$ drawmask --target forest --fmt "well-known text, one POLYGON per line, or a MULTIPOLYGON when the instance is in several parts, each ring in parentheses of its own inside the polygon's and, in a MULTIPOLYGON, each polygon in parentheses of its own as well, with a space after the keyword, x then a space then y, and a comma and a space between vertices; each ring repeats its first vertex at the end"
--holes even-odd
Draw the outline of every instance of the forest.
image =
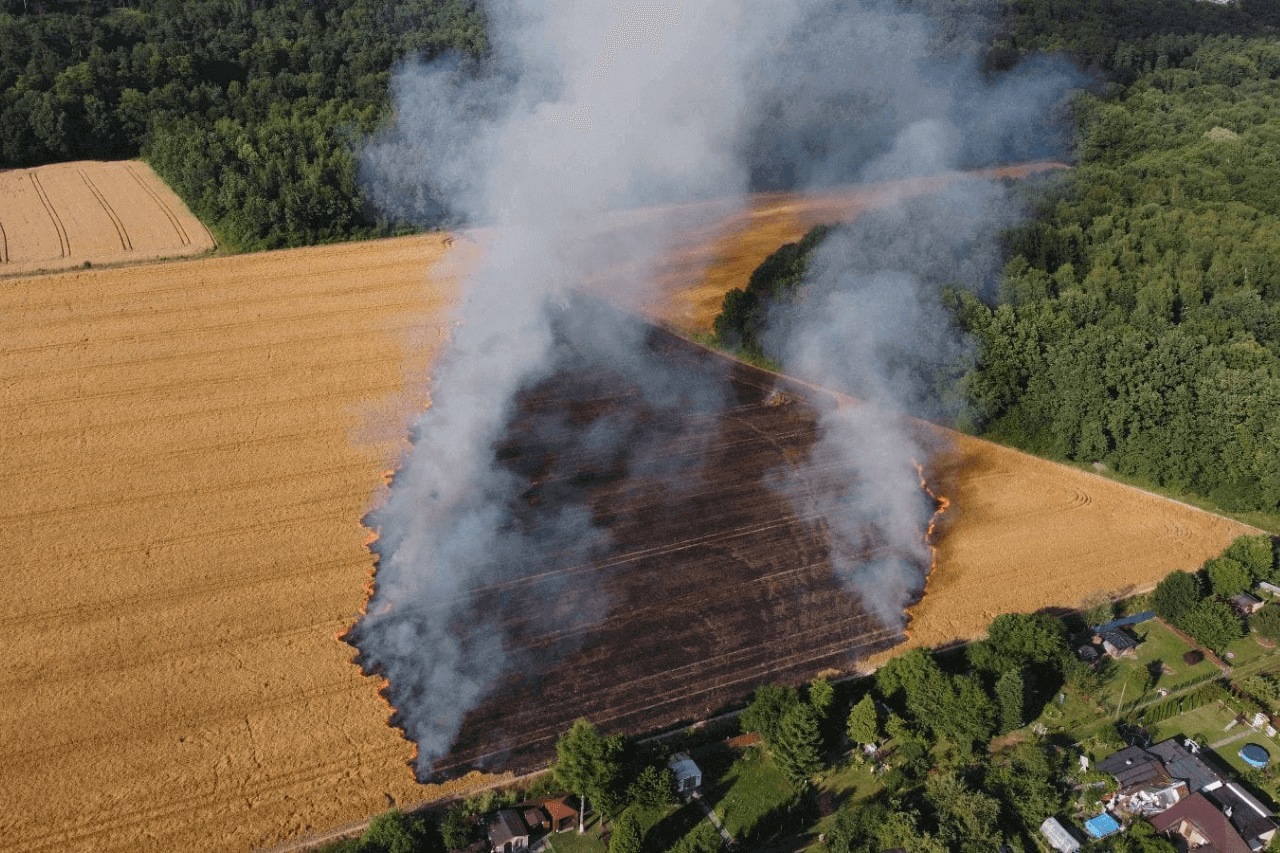
MULTIPOLYGON (((1004 270, 990 294, 932 276, 954 318, 973 345, 969 363, 950 365, 940 378, 960 388, 963 404, 953 408, 955 426, 1052 458, 1092 464, 1150 486, 1200 498, 1272 529, 1280 506, 1280 79, 1280 38, 1274 36, 1278 5, 1271 3, 1085 2, 1061 3, 1015 0, 986 60, 996 66, 1035 51, 1066 51, 1103 81, 1075 99, 1076 161, 1070 173, 1018 188, 1027 218, 1003 235, 1004 270)), ((747 286, 728 294, 715 330, 722 344, 768 360, 765 331, 772 305, 797 301, 810 259, 828 232, 817 228, 802 241, 785 247, 763 264, 747 286)))
POLYGON ((356 152, 360 141, 386 121, 390 113, 389 79, 396 62, 413 55, 429 59, 447 52, 478 58, 488 48, 483 15, 470 0, 281 0, 143 0, 56 2, 6 0, 0 4, 0 169, 71 160, 144 157, 223 242, 248 251, 384 235, 393 227, 366 206, 356 181, 356 152))

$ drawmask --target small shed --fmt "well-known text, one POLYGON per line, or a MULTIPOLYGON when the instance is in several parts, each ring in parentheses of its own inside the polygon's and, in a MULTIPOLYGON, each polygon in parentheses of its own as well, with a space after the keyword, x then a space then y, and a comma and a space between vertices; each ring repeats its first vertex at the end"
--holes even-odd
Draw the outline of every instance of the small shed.
POLYGON ((1085 822, 1085 827, 1090 836, 1098 839, 1103 838, 1120 831, 1121 828, 1119 824, 1110 814, 1103 812, 1103 813, 1085 822))
POLYGON ((1118 628, 1097 634, 1096 640, 1101 643, 1105 651, 1114 658, 1125 656, 1136 656, 1137 638, 1123 628, 1118 628))
POLYGON ((675 776, 677 792, 682 795, 693 794, 701 784, 702 775, 698 766, 686 752, 679 752, 672 756, 667 765, 675 776))
POLYGON ((1263 606, 1263 602, 1258 598, 1248 593, 1240 593, 1230 599, 1231 604, 1236 611, 1242 615, 1250 615, 1256 612, 1263 606))
POLYGON ((1067 828, 1054 817, 1049 817, 1040 825, 1040 830, 1053 848, 1061 853, 1077 853, 1081 848, 1081 844, 1067 828))
POLYGON ((550 828, 552 832, 562 832, 572 830, 576 827, 578 816, 577 807, 569 802, 570 797, 566 796, 547 800, 542 805, 549 818, 550 828))

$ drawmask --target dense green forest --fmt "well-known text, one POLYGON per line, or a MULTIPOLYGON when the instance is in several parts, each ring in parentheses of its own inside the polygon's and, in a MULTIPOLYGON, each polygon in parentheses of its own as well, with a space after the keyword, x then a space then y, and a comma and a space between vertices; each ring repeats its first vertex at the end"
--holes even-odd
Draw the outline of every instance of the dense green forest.
MULTIPOLYGON (((1164 0, 1133 4, 1016 0, 988 61, 1007 62, 1006 51, 1067 50, 1110 81, 1076 100, 1077 163, 1072 172, 1022 191, 1030 218, 1005 236, 1005 267, 997 294, 954 288, 943 295, 976 346, 976 358, 961 382, 968 403, 961 425, 1039 454, 1094 464, 1172 491, 1198 495, 1229 511, 1273 514, 1280 510, 1280 48, 1276 3, 1215 4, 1164 0)), ((792 300, 823 230, 767 260, 747 287, 729 295, 716 329, 721 342, 767 358, 759 337, 771 305, 792 300)))
POLYGON ((432 57, 449 50, 476 57, 487 49, 483 16, 469 0, 279 0, 165 0, 53 2, 5 1, 0 10, 0 168, 78 159, 144 157, 220 238, 246 249, 301 245, 386 233, 363 203, 356 181, 355 151, 361 139, 390 116, 388 82, 394 63, 407 56, 432 57))
POLYGON ((1081 97, 1079 167, 1036 200, 1036 216, 1008 236, 1009 256, 997 305, 957 293, 956 305, 963 325, 979 341, 979 361, 964 382, 990 435, 1038 453, 1107 465, 1113 469, 1171 489, 1204 495, 1225 509, 1275 512, 1280 506, 1280 121, 1280 40, 1220 37, 1204 40, 1188 55, 1143 74, 1114 98, 1081 97))

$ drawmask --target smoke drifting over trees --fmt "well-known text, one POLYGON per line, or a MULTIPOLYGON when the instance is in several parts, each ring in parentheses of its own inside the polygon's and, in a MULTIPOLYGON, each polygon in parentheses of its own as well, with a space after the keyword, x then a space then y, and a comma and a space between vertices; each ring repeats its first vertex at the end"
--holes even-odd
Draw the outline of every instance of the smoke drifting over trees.
MULTIPOLYGON (((512 516, 522 482, 495 455, 520 391, 555 369, 567 295, 617 252, 625 251, 634 276, 611 283, 622 291, 645 287, 645 263, 665 252, 661 233, 646 233, 640 246, 598 239, 605 214, 638 205, 731 197, 779 179, 767 173, 777 165, 793 180, 875 178, 932 172, 1006 153, 1011 128, 1024 140, 1066 86, 1065 76, 1036 73, 986 87, 970 45, 980 41, 965 15, 943 22, 887 4, 804 2, 757 7, 723 0, 694 4, 605 5, 554 1, 487 4, 493 56, 483 74, 450 62, 404 66, 395 75, 396 126, 368 143, 361 161, 367 194, 390 215, 418 220, 493 224, 452 344, 435 373, 432 406, 413 427, 414 449, 402 463, 389 499, 367 521, 381 532, 376 592, 353 635, 364 665, 387 675, 398 722, 420 746, 420 772, 448 751, 466 712, 500 680, 506 667, 502 598, 491 593, 525 574, 582 562, 608 546, 608 535, 572 500, 531 529, 512 516), (483 587, 494 607, 477 609, 473 592, 483 587)), ((901 408, 899 358, 885 342, 909 352, 937 320, 927 294, 903 286, 912 273, 868 261, 869 243, 834 242, 818 266, 821 300, 800 305, 776 326, 790 363, 809 376, 859 393, 888 407, 838 414, 819 453, 857 456, 861 478, 826 523, 833 536, 864 536, 855 526, 871 519, 880 538, 918 559, 930 508, 910 462, 921 455, 888 409, 901 408), (809 330, 820 303, 823 324, 809 330)), ((919 586, 919 572, 888 564, 872 569, 876 613, 900 621, 902 605, 919 586)), ((572 608, 556 611, 569 631, 590 623, 608 604, 577 577, 572 608)), ((592 340, 592 351, 622 367, 640 363, 635 337, 605 329, 592 340)), ((906 217, 894 246, 913 254, 937 233, 938 219, 906 217)), ((635 439, 627 424, 592 424, 590 441, 602 448, 618 448, 635 439)), ((680 397, 649 384, 649 404, 679 407, 680 397)), ((965 247, 951 241, 936 254, 941 265, 965 247)), ((987 209, 995 197, 985 188, 970 199, 987 209)), ((987 265, 975 262, 974 281, 991 275, 987 265)), ((963 209, 970 197, 951 196, 951 203, 963 209)))

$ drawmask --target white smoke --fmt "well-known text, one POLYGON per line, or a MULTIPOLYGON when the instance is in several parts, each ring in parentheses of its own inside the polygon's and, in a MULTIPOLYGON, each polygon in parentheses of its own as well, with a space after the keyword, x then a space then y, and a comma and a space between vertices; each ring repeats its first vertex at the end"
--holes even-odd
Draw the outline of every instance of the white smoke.
MULTIPOLYGON (((523 391, 555 368, 556 327, 573 292, 600 268, 626 269, 610 285, 629 295, 646 286, 648 267, 666 251, 661 230, 628 240, 605 227, 609 214, 641 205, 739 197, 750 186, 777 180, 778 164, 795 180, 847 180, 877 157, 886 175, 941 168, 966 152, 964 114, 983 87, 963 46, 971 28, 949 35, 921 11, 907 12, 887 4, 816 0, 760 5, 723 0, 679 4, 496 0, 485 5, 493 54, 486 62, 405 63, 393 76, 396 124, 365 146, 360 171, 369 199, 391 216, 420 222, 486 224, 481 264, 461 272, 470 280, 461 322, 434 376, 431 407, 413 426, 413 451, 404 459, 387 502, 367 519, 381 533, 375 595, 353 634, 363 665, 386 674, 399 725, 419 744, 419 771, 450 750, 466 712, 492 690, 507 668, 507 618, 524 603, 508 599, 523 577, 586 563, 609 542, 581 507, 568 506, 526 530, 512 516, 525 484, 494 456, 523 391)), ((856 542, 862 520, 873 519, 876 540, 920 544, 927 515, 899 424, 876 409, 831 424, 817 453, 857 469, 846 498, 857 511, 832 513, 829 529, 856 542)), ((838 347, 846 328, 835 323, 822 334, 788 361, 825 382, 825 359, 842 356, 847 375, 882 372, 874 343, 838 347)), ((911 594, 919 582, 888 565, 873 572, 882 617, 911 594)), ((605 604, 586 584, 574 583, 572 614, 558 608, 555 617, 583 626, 602 613, 605 604)), ((592 435, 582 441, 608 448, 631 434, 621 426, 609 436, 592 435)), ((852 306, 833 293, 822 306, 842 319, 852 306)), ((650 386, 644 392, 679 400, 680 390, 650 386)), ((624 340, 614 340, 620 365, 633 357, 624 340)), ((1037 105, 1006 95, 1001 103, 1029 111, 1037 105)), ((887 305, 858 315, 886 322, 887 305)), ((785 322, 795 329, 808 320, 799 313, 785 322)))

